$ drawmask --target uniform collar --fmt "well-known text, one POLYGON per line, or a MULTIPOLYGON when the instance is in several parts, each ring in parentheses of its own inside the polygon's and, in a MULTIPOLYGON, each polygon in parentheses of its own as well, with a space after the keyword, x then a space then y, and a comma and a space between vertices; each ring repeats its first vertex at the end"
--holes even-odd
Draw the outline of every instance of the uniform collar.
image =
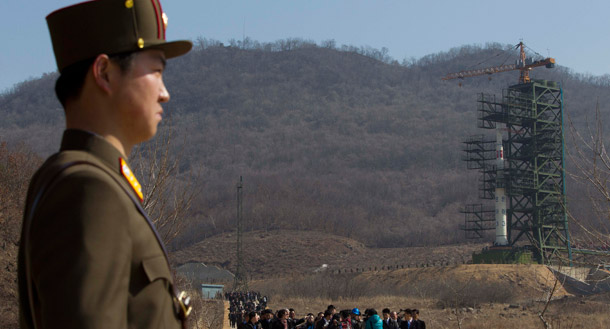
POLYGON ((136 177, 133 174, 127 163, 123 158, 121 152, 117 149, 104 138, 96 134, 81 130, 69 129, 64 132, 60 151, 83 151, 95 157, 114 172, 122 176, 140 201, 143 202, 143 197, 142 188, 136 177))
POLYGON ((86 131, 74 129, 68 129, 64 131, 60 151, 67 151, 71 150, 86 151, 90 153, 98 158, 114 171, 120 172, 119 159, 123 157, 121 153, 115 147, 102 137, 99 135, 86 131))

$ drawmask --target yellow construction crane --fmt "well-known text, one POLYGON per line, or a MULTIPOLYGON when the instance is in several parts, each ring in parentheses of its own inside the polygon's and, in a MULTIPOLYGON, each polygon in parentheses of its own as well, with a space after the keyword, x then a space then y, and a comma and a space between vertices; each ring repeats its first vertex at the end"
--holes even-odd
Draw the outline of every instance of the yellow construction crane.
POLYGON ((490 75, 496 73, 514 70, 520 70, 521 74, 520 73, 519 83, 526 83, 530 82, 529 71, 535 67, 544 66, 547 68, 553 68, 555 65, 555 59, 550 57, 542 60, 534 61, 526 58, 524 48, 523 42, 520 42, 514 49, 520 48, 520 58, 518 62, 514 64, 491 67, 487 68, 463 71, 449 74, 442 78, 442 80, 460 79, 487 74, 490 75))

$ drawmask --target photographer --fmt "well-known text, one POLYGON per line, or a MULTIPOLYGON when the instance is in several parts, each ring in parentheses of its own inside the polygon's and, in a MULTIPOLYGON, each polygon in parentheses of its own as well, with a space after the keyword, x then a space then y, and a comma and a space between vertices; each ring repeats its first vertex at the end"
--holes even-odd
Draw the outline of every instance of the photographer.
POLYGON ((340 314, 334 314, 333 316, 332 314, 331 320, 327 327, 327 329, 341 329, 341 318, 340 314))
POLYGON ((332 316, 332 311, 328 309, 324 312, 324 316, 319 320, 316 323, 315 329, 324 329, 328 328, 328 327, 331 322, 332 316))

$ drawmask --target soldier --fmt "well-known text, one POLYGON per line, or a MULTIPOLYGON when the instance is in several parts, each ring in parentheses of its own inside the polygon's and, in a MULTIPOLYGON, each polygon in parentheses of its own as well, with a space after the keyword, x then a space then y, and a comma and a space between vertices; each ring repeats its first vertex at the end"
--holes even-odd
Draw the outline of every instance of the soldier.
POLYGON ((20 328, 180 328, 189 312, 187 300, 176 293, 164 246, 143 208, 141 187, 126 162, 133 146, 154 137, 163 112, 161 103, 167 102, 170 96, 163 82, 166 59, 185 54, 193 47, 190 41, 165 42, 167 19, 158 0, 99 0, 85 2, 57 10, 46 17, 60 74, 54 90, 65 111, 66 127, 59 152, 51 156, 32 178, 26 203, 19 256, 20 328))

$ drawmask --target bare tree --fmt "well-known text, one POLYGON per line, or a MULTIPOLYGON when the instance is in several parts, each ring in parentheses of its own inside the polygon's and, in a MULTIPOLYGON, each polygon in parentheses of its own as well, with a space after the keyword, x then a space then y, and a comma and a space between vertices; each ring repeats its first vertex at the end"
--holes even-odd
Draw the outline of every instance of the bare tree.
POLYGON ((457 326, 460 329, 462 328, 463 322, 466 318, 466 314, 463 310, 468 304, 470 300, 467 295, 468 295, 469 291, 473 289, 474 281, 474 276, 470 276, 466 282, 461 282, 451 279, 446 279, 440 280, 444 291, 444 295, 441 295, 441 299, 451 308, 452 313, 454 313, 457 326))
POLYGON ((193 300, 194 305, 191 324, 191 328, 204 329, 219 329, 223 328, 223 321, 225 317, 224 310, 225 308, 222 300, 214 300, 204 299, 199 295, 193 300))
POLYGON ((216 298, 212 299, 204 298, 201 291, 194 281, 182 275, 176 275, 176 285, 185 289, 191 301, 192 310, 188 318, 187 325, 189 329, 223 329, 223 322, 226 317, 225 312, 228 308, 223 299, 216 298))
POLYGON ((11 242, 17 246, 20 237, 19 233, 21 225, 22 214, 29 180, 42 160, 32 152, 25 145, 18 145, 12 149, 4 142, 0 142, 0 232, 2 232, 2 242, 11 242))
POLYGON ((583 133, 576 129, 574 122, 570 120, 569 124, 573 145, 568 154, 569 158, 576 169, 568 174, 585 189, 587 198, 593 209, 597 222, 592 218, 586 223, 569 211, 570 220, 584 233, 579 236, 593 246, 607 246, 610 241, 609 229, 610 225, 610 157, 605 146, 603 124, 598 103, 595 113, 595 119, 592 125, 587 122, 583 133))
POLYGON ((132 157, 137 173, 141 177, 144 194, 143 207, 151 217, 164 242, 168 244, 179 235, 186 225, 186 219, 195 194, 194 178, 195 174, 191 172, 185 174, 185 179, 180 179, 180 162, 182 147, 174 151, 173 142, 173 130, 170 123, 152 140, 139 146, 135 151, 132 157))
POLYGON ((24 206, 29 180, 42 160, 24 145, 17 145, 11 148, 4 142, 0 142, 0 267, 3 271, 0 276, 3 283, 0 287, 0 328, 18 328, 17 258, 17 254, 24 206))

